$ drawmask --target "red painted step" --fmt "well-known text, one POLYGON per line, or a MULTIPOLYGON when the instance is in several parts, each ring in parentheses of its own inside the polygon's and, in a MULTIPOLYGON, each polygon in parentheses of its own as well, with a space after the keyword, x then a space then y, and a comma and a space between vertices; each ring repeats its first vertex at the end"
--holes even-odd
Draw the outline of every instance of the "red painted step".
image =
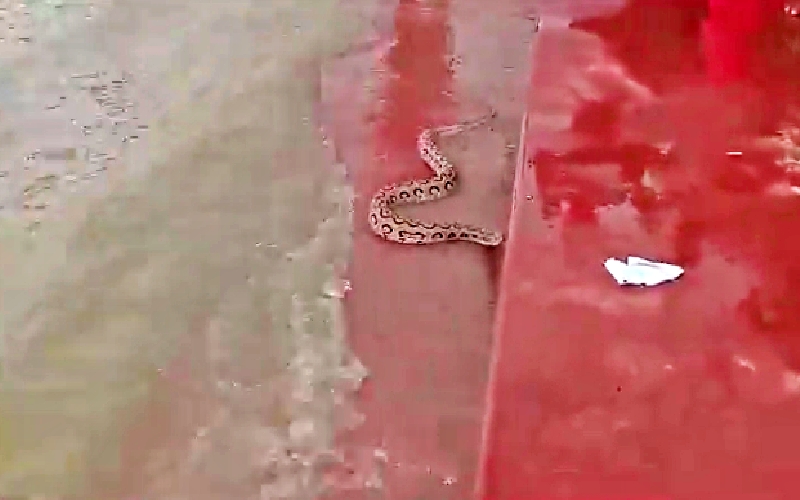
POLYGON ((527 52, 533 24, 498 3, 491 6, 444 1, 424 2, 402 0, 373 24, 386 27, 362 53, 349 53, 326 67, 323 92, 329 132, 352 177, 356 194, 354 252, 350 278, 353 290, 346 297, 350 345, 372 375, 359 395, 358 407, 365 417, 363 425, 341 436, 340 448, 346 451, 349 469, 331 475, 332 497, 350 500, 379 497, 406 500, 427 498, 461 500, 472 494, 477 464, 492 336, 496 290, 494 269, 502 254, 466 242, 418 247, 388 243, 374 236, 367 224, 367 208, 371 195, 384 184, 432 175, 415 150, 416 137, 422 127, 450 123, 486 112, 484 97, 498 108, 501 116, 490 125, 442 142, 442 149, 456 164, 462 184, 458 194, 435 203, 408 208, 410 214, 433 220, 461 220, 505 231, 514 158, 507 160, 506 136, 490 128, 511 129, 509 142, 515 145, 527 81, 527 52), (507 67, 522 63, 514 72, 507 67))
POLYGON ((725 33, 718 12, 665 2, 639 1, 600 17, 575 22, 571 29, 550 27, 546 11, 535 50, 529 103, 515 185, 509 239, 500 290, 479 492, 481 500, 580 498, 761 499, 793 498, 800 488, 794 480, 800 472, 800 248, 800 201, 785 170, 774 165, 775 153, 737 148, 743 136, 773 131, 785 117, 800 82, 777 63, 775 40, 792 33, 791 23, 759 12, 762 26, 752 27, 739 57, 708 50, 710 35, 731 39, 744 33, 725 33), (601 266, 605 258, 638 255, 684 265, 686 273, 679 281, 653 289, 620 288, 601 266))

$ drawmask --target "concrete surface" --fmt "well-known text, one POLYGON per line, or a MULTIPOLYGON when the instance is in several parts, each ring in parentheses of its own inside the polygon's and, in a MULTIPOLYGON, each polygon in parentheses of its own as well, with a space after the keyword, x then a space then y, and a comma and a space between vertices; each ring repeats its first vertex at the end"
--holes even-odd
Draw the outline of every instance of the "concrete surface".
POLYGON ((344 49, 364 27, 372 9, 370 2, 296 1, 100 1, 92 4, 40 1, 21 4, 3 1, 0 55, 0 125, 2 129, 0 211, 0 496, 63 498, 307 498, 318 490, 318 467, 338 460, 329 451, 335 420, 357 419, 346 400, 364 373, 344 347, 336 270, 347 263, 350 237, 349 196, 345 181, 313 120, 319 96, 319 60, 344 49))
POLYGON ((357 407, 365 416, 364 425, 340 438, 340 446, 351 455, 353 490, 334 494, 333 498, 464 499, 471 495, 477 463, 490 349, 497 274, 503 250, 490 251, 465 243, 410 248, 376 239, 367 225, 367 205, 374 191, 388 182, 431 175, 416 153, 415 138, 421 127, 449 123, 485 113, 489 106, 496 107, 499 117, 488 126, 442 142, 442 148, 458 168, 463 183, 457 194, 439 202, 408 208, 407 213, 433 220, 461 220, 505 231, 513 176, 513 166, 528 77, 529 50, 534 26, 514 2, 498 2, 489 8, 482 2, 454 1, 415 2, 403 1, 383 13, 365 51, 345 55, 324 67, 323 95, 332 135, 355 183, 354 258, 350 273, 353 290, 346 299, 351 347, 373 374, 361 392, 357 407), (364 483, 374 484, 379 477, 381 489, 363 492, 364 483))
POLYGON ((629 498, 790 498, 796 490, 800 443, 796 420, 800 399, 799 298, 797 252, 800 202, 796 169, 798 110, 796 59, 791 46, 799 34, 797 20, 760 16, 765 23, 743 40, 747 51, 736 52, 737 44, 706 50, 709 23, 716 23, 713 41, 731 39, 721 29, 738 29, 745 2, 727 2, 733 8, 708 21, 700 3, 634 0, 625 7, 566 27, 562 18, 543 17, 534 58, 521 160, 517 165, 512 215, 499 297, 483 459, 478 488, 481 500, 629 498), (684 266, 685 274, 676 282, 653 288, 619 287, 603 267, 605 258, 638 255, 684 266), (754 138, 783 131, 792 141, 769 147, 758 146, 754 138))

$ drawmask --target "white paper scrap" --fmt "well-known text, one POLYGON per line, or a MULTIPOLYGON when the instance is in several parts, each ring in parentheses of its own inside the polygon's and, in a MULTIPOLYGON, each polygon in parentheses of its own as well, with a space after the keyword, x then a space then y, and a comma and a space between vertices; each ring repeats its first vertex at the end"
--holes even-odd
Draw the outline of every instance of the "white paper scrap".
POLYGON ((629 256, 625 262, 614 258, 607 259, 604 263, 604 267, 620 285, 630 285, 653 286, 667 282, 676 280, 684 273, 684 269, 679 266, 671 264, 652 261, 639 257, 633 256, 629 256))

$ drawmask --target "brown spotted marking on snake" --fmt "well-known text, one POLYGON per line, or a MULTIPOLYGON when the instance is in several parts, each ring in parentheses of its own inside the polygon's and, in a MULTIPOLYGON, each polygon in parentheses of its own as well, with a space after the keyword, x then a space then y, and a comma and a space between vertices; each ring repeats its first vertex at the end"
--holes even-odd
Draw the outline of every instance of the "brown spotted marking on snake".
POLYGON ((424 129, 418 137, 417 146, 419 155, 434 173, 433 177, 422 180, 411 180, 403 183, 387 185, 378 191, 372 198, 369 214, 370 227, 376 235, 390 241, 406 244, 427 244, 458 240, 467 241, 490 247, 499 245, 503 238, 500 233, 484 228, 454 222, 448 223, 425 222, 401 216, 394 211, 395 205, 432 201, 449 195, 457 185, 457 170, 440 151, 436 143, 436 138, 454 135, 479 126, 495 116, 495 111, 485 116, 453 125, 424 129))

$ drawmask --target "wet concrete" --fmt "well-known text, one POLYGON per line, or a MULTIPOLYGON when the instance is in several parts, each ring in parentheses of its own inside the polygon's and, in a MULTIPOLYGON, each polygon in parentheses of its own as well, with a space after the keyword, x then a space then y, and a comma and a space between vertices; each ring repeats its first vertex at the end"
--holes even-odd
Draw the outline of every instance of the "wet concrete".
POLYGON ((330 54, 341 52, 361 30, 372 5, 353 2, 340 9, 332 2, 100 2, 59 7, 47 2, 31 3, 24 19, 27 39, 2 44, 0 117, 3 126, 0 231, 0 495, 9 497, 86 498, 308 498, 318 490, 319 468, 338 461, 329 451, 336 422, 356 418, 346 401, 364 373, 344 348, 337 270, 347 263, 350 238, 349 196, 344 173, 314 122, 319 96, 319 63, 330 54))
POLYGON ((498 305, 496 340, 480 492, 483 499, 556 498, 697 498, 714 494, 736 499, 790 497, 800 461, 800 435, 795 424, 799 401, 796 229, 800 223, 796 181, 797 93, 796 19, 782 16, 781 8, 757 16, 743 7, 767 6, 767 2, 738 2, 744 10, 708 10, 699 2, 660 2, 644 0, 610 7, 606 14, 565 23, 563 11, 554 17, 544 12, 535 57, 521 159, 517 166, 508 246, 498 305), (621 287, 604 271, 604 259, 638 255, 681 265, 687 270, 679 281, 656 288, 621 287))

